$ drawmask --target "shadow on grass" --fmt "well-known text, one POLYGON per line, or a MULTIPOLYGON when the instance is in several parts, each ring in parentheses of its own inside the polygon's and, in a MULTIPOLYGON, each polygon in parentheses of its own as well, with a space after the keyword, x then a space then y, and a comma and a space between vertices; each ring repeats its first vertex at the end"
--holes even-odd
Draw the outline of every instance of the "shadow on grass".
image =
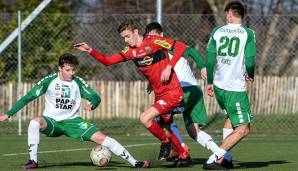
MULTIPOLYGON (((159 161, 152 163, 152 164, 150 168, 161 168, 165 169, 176 168, 176 166, 172 164, 174 164, 174 161, 169 162, 163 161, 159 161)), ((184 168, 190 168, 195 165, 204 165, 202 164, 206 162, 206 159, 204 158, 192 158, 192 165, 191 165, 187 167, 184 168)))
POLYGON ((128 165, 123 162, 112 161, 110 162, 109 162, 108 166, 104 167, 99 167, 95 166, 90 162, 78 162, 60 163, 49 163, 43 164, 39 166, 40 169, 45 168, 63 167, 71 166, 71 167, 75 166, 86 167, 95 167, 97 171, 98 170, 115 170, 120 167, 124 168, 128 168, 132 167, 128 165))
POLYGON ((289 163, 291 162, 283 160, 278 160, 276 161, 269 161, 253 162, 237 162, 235 167, 234 165, 234 169, 250 168, 257 168, 268 167, 270 165, 279 165, 289 163))

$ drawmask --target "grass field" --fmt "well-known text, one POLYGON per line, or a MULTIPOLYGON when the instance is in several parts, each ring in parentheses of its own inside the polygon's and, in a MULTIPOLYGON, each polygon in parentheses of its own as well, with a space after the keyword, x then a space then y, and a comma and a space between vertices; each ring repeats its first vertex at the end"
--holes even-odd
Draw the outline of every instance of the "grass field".
MULTIPOLYGON (((297 147, 298 141, 298 136, 274 137, 250 136, 245 139, 237 146, 233 149, 235 170, 283 170, 281 171, 298 169, 298 151, 297 147)), ((82 142, 65 137, 49 138, 42 135, 39 151, 39 162, 40 168, 37 170, 70 171, 105 170, 132 170, 131 166, 119 157, 113 156, 111 161, 107 167, 97 167, 92 165, 89 158, 90 149, 96 145, 90 142, 82 142)), ((202 170, 202 165, 210 155, 210 152, 204 149, 186 136, 183 137, 191 149, 191 154, 193 161, 193 166, 188 168, 171 168, 171 162, 161 162, 156 160, 159 150, 159 145, 157 140, 151 136, 119 136, 114 136, 121 144, 125 145, 130 153, 134 155, 136 159, 143 160, 150 160, 152 163, 152 170, 202 170)), ((6 136, 2 134, 0 138, 0 161, 1 165, 0 170, 6 171, 10 171, 22 170, 20 166, 28 161, 27 146, 27 139, 26 135, 20 136, 16 136, 10 135, 6 136)), ((220 140, 220 137, 215 137, 216 140, 220 140)))

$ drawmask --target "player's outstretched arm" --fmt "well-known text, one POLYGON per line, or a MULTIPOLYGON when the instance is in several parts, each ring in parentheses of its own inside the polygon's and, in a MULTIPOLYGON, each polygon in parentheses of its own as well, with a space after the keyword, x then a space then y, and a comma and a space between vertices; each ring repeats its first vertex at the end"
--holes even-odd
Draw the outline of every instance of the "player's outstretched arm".
POLYGON ((6 114, 2 114, 4 115, 0 115, 0 122, 3 122, 8 120, 9 116, 6 114))
POLYGON ((96 51, 96 50, 92 48, 87 44, 83 42, 84 43, 78 43, 73 46, 74 48, 84 52, 90 53, 89 54, 98 61, 107 66, 118 63, 124 61, 124 59, 122 55, 120 53, 109 56, 107 56, 101 53, 96 51))

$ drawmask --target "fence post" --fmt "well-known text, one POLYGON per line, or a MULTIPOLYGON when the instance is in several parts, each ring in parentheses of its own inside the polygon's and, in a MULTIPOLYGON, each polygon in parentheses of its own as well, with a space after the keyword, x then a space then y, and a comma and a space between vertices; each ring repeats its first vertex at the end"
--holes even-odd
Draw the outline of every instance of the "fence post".
MULTIPOLYGON (((21 57, 21 12, 19 9, 18 14, 18 98, 19 100, 22 96, 22 85, 21 68, 22 70, 21 62, 22 58, 21 57)), ((18 135, 21 135, 22 133, 22 115, 21 113, 23 112, 18 112, 18 135)))

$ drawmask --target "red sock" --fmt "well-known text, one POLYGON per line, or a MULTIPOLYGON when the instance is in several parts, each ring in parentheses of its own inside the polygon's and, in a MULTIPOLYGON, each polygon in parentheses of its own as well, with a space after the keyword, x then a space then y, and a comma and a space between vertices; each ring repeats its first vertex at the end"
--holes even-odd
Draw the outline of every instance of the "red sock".
POLYGON ((166 135, 162 128, 154 121, 152 121, 152 125, 148 128, 147 128, 149 131, 150 132, 156 137, 163 143, 165 143, 169 142, 169 140, 166 135))
POLYGON ((181 145, 178 139, 175 134, 172 133, 169 138, 170 138, 170 139, 174 146, 173 145, 174 152, 175 150, 178 154, 180 159, 181 158, 184 159, 188 157, 190 155, 186 152, 185 151, 181 145))

